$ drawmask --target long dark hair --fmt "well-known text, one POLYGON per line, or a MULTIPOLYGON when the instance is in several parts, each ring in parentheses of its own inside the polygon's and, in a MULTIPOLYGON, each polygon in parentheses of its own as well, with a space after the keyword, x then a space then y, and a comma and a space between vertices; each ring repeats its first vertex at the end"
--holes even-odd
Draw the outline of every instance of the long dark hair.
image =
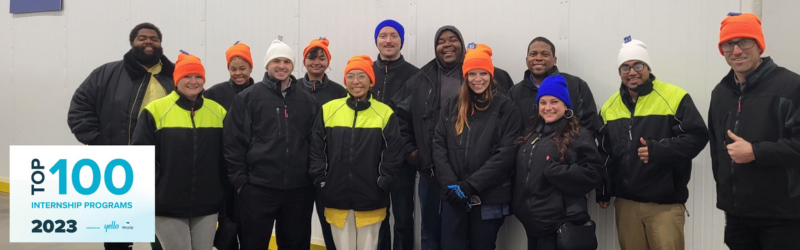
POLYGON ((458 99, 455 126, 456 135, 460 135, 464 131, 464 127, 469 128, 468 119, 467 120, 468 114, 471 108, 483 111, 487 110, 493 101, 493 89, 496 82, 493 77, 491 79, 486 90, 481 95, 484 97, 482 102, 487 104, 484 106, 478 106, 472 98, 473 93, 469 86, 468 79, 465 77, 461 86, 458 99))
MULTIPOLYGON (((561 155, 559 159, 559 163, 564 163, 566 155, 568 154, 568 148, 570 144, 575 138, 579 136, 580 126, 579 122, 576 116, 569 117, 571 118, 566 118, 566 123, 555 130, 554 135, 552 139, 558 150, 561 155)), ((538 114, 531 118, 530 121, 532 125, 525 136, 517 139, 516 144, 524 144, 532 135, 536 133, 536 129, 539 125, 544 123, 543 118, 538 114)))

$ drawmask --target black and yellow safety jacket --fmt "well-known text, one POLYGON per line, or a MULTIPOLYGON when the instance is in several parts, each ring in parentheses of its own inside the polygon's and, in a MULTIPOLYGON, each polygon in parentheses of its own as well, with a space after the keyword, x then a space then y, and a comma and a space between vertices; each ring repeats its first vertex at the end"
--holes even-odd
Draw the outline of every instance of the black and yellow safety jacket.
POLYGON ((350 96, 330 101, 323 106, 324 133, 316 136, 322 136, 324 140, 311 140, 316 144, 311 147, 325 154, 310 154, 311 162, 309 172, 316 186, 321 188, 321 193, 325 206, 331 208, 361 211, 368 211, 388 207, 389 203, 389 189, 403 161, 402 143, 397 118, 390 107, 374 99, 370 94, 367 101, 358 101, 350 96))
POLYGON ((708 138, 705 124, 687 92, 679 87, 659 81, 651 74, 649 80, 637 87, 638 99, 633 102, 626 86, 622 85, 619 92, 611 96, 602 107, 599 114, 603 124, 599 131, 600 152, 604 159, 608 174, 608 179, 602 190, 598 190, 597 201, 607 201, 613 196, 640 202, 652 202, 662 204, 684 204, 688 198, 687 186, 691 175, 692 160, 704 148, 708 138), (646 165, 638 155, 638 149, 643 146, 639 138, 645 139, 650 159, 646 165))
POLYGON ((202 94, 193 102, 176 91, 172 93, 147 105, 140 116, 133 138, 133 145, 155 145, 156 165, 156 216, 162 216, 184 218, 213 214, 219 211, 223 196, 221 180, 226 177, 222 149, 222 128, 226 111, 221 105, 212 100, 203 98, 202 94))

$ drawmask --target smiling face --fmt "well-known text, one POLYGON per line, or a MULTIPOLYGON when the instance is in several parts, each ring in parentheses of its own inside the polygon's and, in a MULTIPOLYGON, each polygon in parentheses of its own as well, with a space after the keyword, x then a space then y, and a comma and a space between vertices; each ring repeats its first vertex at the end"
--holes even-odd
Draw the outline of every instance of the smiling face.
POLYGON ((250 79, 250 75, 252 71, 252 68, 249 63, 240 57, 234 57, 231 61, 228 68, 230 74, 230 78, 233 83, 240 86, 244 85, 248 83, 250 79))
POLYGON ((293 63, 287 58, 275 58, 268 63, 267 68, 267 72, 269 76, 278 80, 279 81, 283 81, 287 80, 290 76, 293 69, 293 63))
POLYGON ((370 90, 371 86, 371 82, 368 74, 361 70, 355 69, 348 72, 345 77, 345 83, 347 90, 353 98, 360 100, 364 100, 368 94, 370 90))
MULTIPOLYGON (((740 76, 746 76, 757 69, 761 61, 760 55, 762 50, 756 45, 755 45, 747 49, 742 49, 739 45, 735 45, 732 50, 727 52, 723 51, 726 61, 736 74, 740 76)), ((729 41, 735 43, 750 38, 737 38, 729 41)), ((738 80, 742 81, 745 79, 740 79, 738 80)))
POLYGON ((557 121, 564 116, 564 114, 567 108, 565 103, 559 99, 553 96, 546 95, 539 98, 538 110, 539 114, 543 119, 547 123, 551 123, 557 121))
POLYGON ((177 88, 178 92, 182 94, 191 100, 195 100, 203 90, 203 87, 205 82, 203 78, 198 74, 189 74, 182 78, 178 81, 177 88))
POLYGON ((320 49, 316 48, 312 49, 304 60, 304 65, 309 75, 319 76, 324 74, 326 69, 328 68, 329 62, 327 55, 324 50, 320 49))
POLYGON ((481 94, 488 89, 491 82, 491 76, 488 71, 481 69, 476 69, 471 71, 467 75, 467 80, 469 88, 476 94, 481 94))
POLYGON ((382 28, 379 32, 377 40, 377 45, 381 58, 385 60, 395 60, 400 57, 401 42, 401 38, 396 30, 393 27, 387 26, 382 28))
POLYGON ((526 64, 530 72, 537 78, 542 78, 546 77, 548 72, 556 65, 557 59, 553 53, 552 47, 548 44, 544 42, 537 41, 531 44, 528 49, 528 53, 526 59, 526 64))
POLYGON ((463 53, 462 44, 458 37, 454 32, 448 30, 443 32, 442 32, 437 41, 436 52, 437 59, 443 64, 447 66, 453 66, 463 57, 463 53))
POLYGON ((643 62, 636 60, 627 61, 620 66, 620 70, 619 72, 622 82, 628 89, 633 90, 639 86, 647 81, 650 75, 650 70, 648 65, 643 62), (625 67, 629 67, 629 71, 624 72, 623 68, 627 68, 625 67), (638 71, 636 70, 638 67, 642 67, 642 69, 638 71), (637 66, 637 64, 641 64, 643 66, 637 66))

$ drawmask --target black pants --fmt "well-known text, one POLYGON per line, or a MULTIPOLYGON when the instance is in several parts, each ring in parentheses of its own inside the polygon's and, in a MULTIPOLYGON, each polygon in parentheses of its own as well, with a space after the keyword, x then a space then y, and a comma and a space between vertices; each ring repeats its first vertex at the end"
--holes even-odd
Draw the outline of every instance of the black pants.
POLYGON ((403 167, 398 173, 398 175, 390 193, 391 201, 390 207, 388 208, 387 215, 381 226, 379 234, 379 238, 377 250, 413 250, 414 246, 414 208, 415 210, 414 196, 416 177, 416 169, 414 165, 404 161, 403 167), (394 241, 392 241, 392 226, 390 226, 390 211, 394 218, 394 241))
POLYGON ((107 250, 131 250, 133 246, 133 243, 104 243, 104 249, 107 250))
POLYGON ((441 223, 441 250, 492 250, 496 249, 497 234, 505 219, 505 217, 483 220, 481 212, 482 206, 473 206, 469 212, 462 207, 453 207, 447 202, 442 202, 441 223))
POLYGON ((556 236, 557 236, 555 232, 543 235, 537 235, 533 233, 533 225, 526 225, 524 222, 523 225, 526 231, 527 241, 527 250, 557 250, 557 245, 556 236))
POLYGON ((727 246, 732 250, 777 250, 800 249, 800 220, 796 219, 772 219, 741 217, 727 214, 724 240, 727 246))
POLYGON ((278 249, 285 250, 306 250, 310 248, 311 226, 311 221, 315 193, 312 186, 287 190, 267 188, 245 183, 236 199, 237 207, 237 214, 240 224, 240 249, 245 250, 257 249, 259 250, 268 249, 272 233, 273 225, 275 226, 278 249))
POLYGON ((315 202, 316 206, 316 209, 321 227, 325 244, 326 250, 336 250, 335 244, 332 236, 330 224, 326 220, 324 213, 324 203, 322 200, 322 193, 320 190, 316 190, 317 193, 315 202))

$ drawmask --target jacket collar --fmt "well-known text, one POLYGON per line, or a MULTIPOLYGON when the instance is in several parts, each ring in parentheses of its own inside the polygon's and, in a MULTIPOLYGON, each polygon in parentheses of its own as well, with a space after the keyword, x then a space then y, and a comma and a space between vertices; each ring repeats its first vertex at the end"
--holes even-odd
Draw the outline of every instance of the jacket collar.
MULTIPOLYGON (((131 48, 123 57, 124 67, 126 71, 132 78, 137 79, 142 78, 148 73, 147 69, 142 66, 133 56, 133 52, 131 48)), ((174 71, 174 65, 166 56, 162 55, 160 59, 162 65, 162 69, 159 75, 172 76, 174 71)))
MULTIPOLYGON (((770 57, 763 57, 761 63, 757 69, 746 76, 745 87, 746 90, 750 90, 758 85, 761 79, 770 73, 778 67, 770 57)), ((727 75, 723 79, 723 84, 739 92, 741 91, 737 85, 735 80, 735 76, 732 68, 727 75)))
POLYGON ((387 70, 390 69, 395 69, 401 66, 405 63, 404 56, 403 58, 402 53, 399 58, 393 61, 383 60, 381 58, 379 53, 375 62, 375 64, 378 68, 382 68, 387 70))
MULTIPOLYGON (((532 71, 531 73, 529 69, 524 72, 523 82, 524 80, 525 82, 524 86, 538 91, 539 87, 540 86, 537 86, 533 80, 532 71)), ((547 72, 547 76, 552 76, 560 74, 560 72, 556 65, 551 70, 547 72)))
POLYGON ((313 93, 314 92, 318 89, 325 87, 329 82, 329 78, 328 78, 327 74, 324 74, 322 81, 309 80, 308 78, 308 74, 306 73, 304 77, 300 80, 302 80, 302 85, 313 93))
POLYGON ((252 78, 250 78, 248 82, 244 85, 238 85, 231 80, 228 81, 229 86, 237 93, 239 93, 245 89, 253 85, 254 83, 254 79, 252 78))
POLYGON ((348 93, 348 99, 346 100, 346 104, 352 109, 356 111, 356 112, 361 111, 368 109, 371 105, 372 94, 369 92, 366 94, 368 95, 366 100, 362 101, 358 100, 354 98, 348 93))
POLYGON ((536 128, 536 132, 544 136, 547 136, 553 134, 557 129, 565 125, 567 119, 566 119, 562 117, 558 120, 554 122, 549 124, 545 123, 543 119, 539 118, 541 122, 540 123, 536 128))
MULTIPOLYGON (((282 93, 281 85, 278 81, 278 80, 271 77, 265 71, 264 76, 262 82, 267 88, 271 90, 278 95, 282 95, 281 91, 282 93)), ((298 81, 297 80, 293 75, 290 75, 291 81, 290 85, 288 86, 286 90, 287 94, 292 92, 294 89, 298 81)))
MULTIPOLYGON (((649 94, 653 91, 653 83, 656 79, 656 77, 651 73, 647 81, 637 87, 634 91, 638 93, 638 96, 645 96, 649 94)), ((630 95, 628 92, 628 88, 623 84, 621 84, 620 90, 620 94, 625 97, 629 97, 627 98, 628 100, 630 95)))
POLYGON ((204 101, 203 94, 204 90, 200 93, 195 101, 193 101, 187 98, 181 93, 176 89, 177 90, 173 91, 170 95, 172 95, 176 100, 176 104, 182 109, 191 111, 194 110, 199 110, 203 105, 203 99, 204 101))

